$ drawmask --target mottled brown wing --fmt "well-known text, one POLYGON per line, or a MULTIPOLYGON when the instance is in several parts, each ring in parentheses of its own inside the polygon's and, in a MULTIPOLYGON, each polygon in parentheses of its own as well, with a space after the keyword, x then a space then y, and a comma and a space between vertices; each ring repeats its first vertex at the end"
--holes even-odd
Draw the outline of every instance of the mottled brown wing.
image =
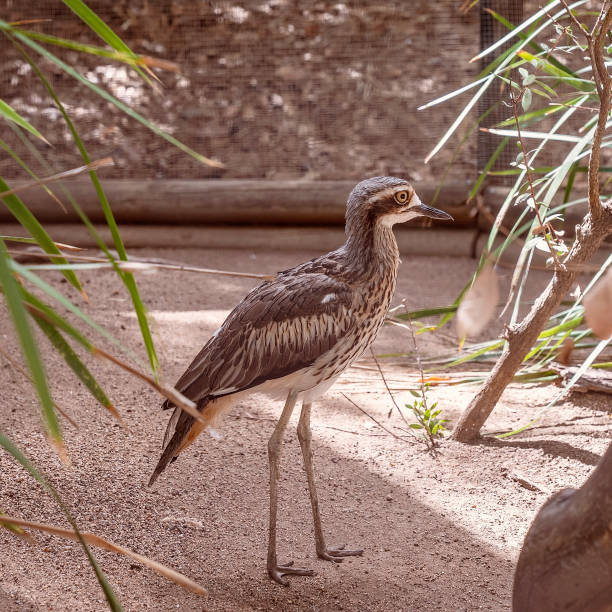
MULTIPOLYGON (((352 308, 353 293, 350 286, 321 272, 310 273, 300 270, 281 274, 274 279, 255 288, 230 314, 221 327, 202 349, 175 385, 178 390, 198 404, 201 411, 211 399, 249 389, 269 380, 283 377, 307 367, 328 351, 349 332, 354 323, 352 308)), ((166 428, 163 453, 149 483, 153 483, 169 462, 177 456, 195 421, 191 416, 176 408, 166 428)), ((171 405, 167 400, 162 406, 168 409, 171 405)))
POLYGON ((214 397, 247 389, 268 380, 282 377, 308 366, 333 346, 344 336, 353 324, 351 288, 345 283, 321 273, 283 275, 254 289, 230 314, 221 327, 196 357, 176 385, 177 389, 196 402, 208 396, 214 397))

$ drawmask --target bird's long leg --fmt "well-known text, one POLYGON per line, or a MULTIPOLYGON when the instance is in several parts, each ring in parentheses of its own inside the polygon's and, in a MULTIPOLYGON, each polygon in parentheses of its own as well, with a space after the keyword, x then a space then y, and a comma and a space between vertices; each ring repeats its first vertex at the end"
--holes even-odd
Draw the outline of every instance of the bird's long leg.
POLYGON ((287 585, 288 581, 283 577, 288 574, 307 575, 314 575, 313 570, 293 567, 291 562, 285 565, 278 565, 276 550, 276 537, 278 494, 279 467, 284 433, 296 402, 297 394, 291 390, 288 396, 280 418, 268 443, 269 470, 270 482, 269 542, 268 547, 267 568, 270 578, 283 585, 287 585))
POLYGON ((297 430, 298 437, 302 452, 307 479, 313 516, 316 551, 319 557, 330 561, 341 562, 343 557, 359 555, 363 553, 363 549, 351 550, 347 550, 342 546, 328 548, 325 543, 320 514, 312 461, 312 437, 310 425, 311 403, 303 403, 297 430))

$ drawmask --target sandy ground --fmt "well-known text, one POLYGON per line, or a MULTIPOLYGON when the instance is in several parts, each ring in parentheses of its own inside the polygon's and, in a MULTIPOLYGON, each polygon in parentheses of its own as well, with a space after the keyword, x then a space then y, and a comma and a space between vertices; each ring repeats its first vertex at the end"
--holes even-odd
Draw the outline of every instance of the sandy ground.
MULTIPOLYGON (((282 405, 259 395, 238 406, 221 425, 222 441, 204 436, 150 488, 145 485, 157 460, 166 419, 155 392, 106 363, 88 359, 129 427, 129 432, 103 411, 48 349, 44 349, 56 399, 79 423, 78 431, 63 422, 73 468, 65 469, 45 442, 33 393, 19 373, 0 360, 0 429, 13 439, 57 487, 80 527, 163 562, 205 585, 209 597, 195 596, 154 573, 113 553, 95 552, 126 610, 416 610, 509 610, 514 563, 532 517, 551 491, 580 484, 593 468, 609 442, 609 403, 599 394, 572 397, 546 413, 538 427, 505 443, 492 440, 474 447, 445 442, 436 458, 426 453, 419 443, 400 441, 386 435, 342 396, 343 392, 395 432, 402 423, 396 412, 388 419, 391 402, 370 358, 350 369, 313 412, 313 435, 323 521, 329 543, 365 548, 364 555, 336 565, 316 559, 307 491, 293 419, 288 431, 282 465, 279 557, 316 570, 314 578, 291 577, 287 589, 269 581, 265 571, 268 499, 266 443, 282 405)), ((0 529, 0 609, 7 611, 85 611, 106 609, 103 595, 78 544, 38 534, 35 547, 0 529)), ((161 272, 139 277, 139 286, 155 322, 154 330, 165 379, 172 383, 231 307, 254 285, 252 280, 161 272)), ((404 256, 395 300, 416 307, 449 304, 472 273, 473 261, 466 258, 404 256)), ((0 508, 8 514, 60 525, 68 524, 57 506, 6 453, 0 453, 0 508)), ((84 309, 139 355, 144 355, 129 301, 112 273, 82 274, 93 302, 84 309)), ((317 252, 265 252, 162 249, 134 252, 203 266, 263 272, 279 270, 314 256, 317 252)), ((557 391, 553 387, 515 386, 507 391, 486 427, 493 432, 527 422, 557 391)), ((474 391, 474 386, 438 388, 429 392, 453 426, 474 391)), ((415 370, 399 360, 382 359, 383 368, 400 402, 409 401, 415 370)), ((385 328, 375 344, 377 354, 411 350, 410 335, 399 328, 385 328)), ((418 337, 423 356, 452 351, 455 343, 451 331, 418 337)), ((5 349, 17 351, 5 315, 0 316, 0 338, 5 349)), ((56 286, 68 290, 54 274, 46 275, 56 286)))

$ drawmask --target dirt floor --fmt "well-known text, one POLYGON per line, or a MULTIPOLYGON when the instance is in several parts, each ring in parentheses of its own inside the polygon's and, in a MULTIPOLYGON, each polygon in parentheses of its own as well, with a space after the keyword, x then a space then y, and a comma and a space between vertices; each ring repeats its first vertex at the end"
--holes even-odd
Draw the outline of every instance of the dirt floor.
MULTIPOLYGON (((285 443, 282 470, 279 540, 279 557, 316 570, 315 578, 291 577, 287 589, 269 581, 265 570, 268 500, 266 443, 282 404, 259 395, 238 406, 221 425, 222 441, 204 436, 149 489, 146 484, 159 455, 166 418, 155 392, 106 363, 89 360, 129 427, 127 431, 97 405, 49 351, 44 350, 56 400, 80 423, 78 431, 63 422, 73 468, 65 469, 44 440, 35 399, 25 379, 9 365, 0 360, 0 429, 16 442, 55 485, 82 528, 161 561, 201 583, 210 591, 207 598, 195 596, 156 574, 115 554, 97 551, 95 555, 127 610, 311 610, 406 610, 422 612, 445 610, 509 610, 513 570, 523 537, 536 511, 552 491, 582 483, 610 441, 609 400, 598 394, 578 395, 548 411, 537 427, 504 443, 491 438, 476 447, 445 441, 436 457, 430 456, 417 441, 399 441, 387 435, 346 400, 342 392, 395 432, 402 424, 396 412, 387 419, 392 403, 369 356, 350 370, 314 409, 313 434, 322 512, 328 543, 364 547, 364 555, 337 565, 316 559, 305 477, 293 418, 285 443)), ((38 534, 35 547, 0 529, 0 608, 6 612, 105 610, 104 597, 78 544, 38 534)), ((204 276, 166 271, 139 277, 139 285, 155 323, 154 330, 165 379, 172 383, 234 304, 255 284, 249 279, 204 276)), ((468 258, 404 256, 395 303, 405 299, 410 308, 449 304, 472 273, 474 262, 468 258)), ((142 356, 137 324, 125 293, 111 272, 82 274, 92 301, 84 310, 142 356)), ((6 453, 0 453, 0 507, 5 513, 47 523, 67 525, 59 508, 6 453)), ((133 253, 219 268, 263 272, 284 269, 319 253, 229 250, 163 249, 133 253)), ((487 431, 499 431, 526 423, 558 390, 552 386, 511 386, 487 423, 487 431)), ((436 401, 453 428, 475 387, 461 386, 432 389, 429 401, 436 401)), ((389 383, 402 404, 412 399, 405 389, 414 384, 416 370, 397 359, 381 359, 389 383)), ((399 328, 385 328, 376 343, 376 354, 411 351, 410 335, 399 328)), ((451 331, 418 337, 424 357, 455 350, 456 342, 451 331)), ((5 315, 1 315, 0 336, 3 347, 18 355, 5 315)), ((67 288, 52 274, 45 275, 58 287, 67 288)))

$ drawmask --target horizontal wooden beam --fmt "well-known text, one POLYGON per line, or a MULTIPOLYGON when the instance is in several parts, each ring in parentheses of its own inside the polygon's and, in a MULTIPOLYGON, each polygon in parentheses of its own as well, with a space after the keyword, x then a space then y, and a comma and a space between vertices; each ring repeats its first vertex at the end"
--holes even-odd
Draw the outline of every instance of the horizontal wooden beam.
MULTIPOLYGON (((110 179, 101 181, 116 219, 121 223, 140 224, 185 225, 194 224, 343 225, 347 197, 354 185, 355 181, 251 180, 182 180, 110 179)), ((67 212, 63 212, 55 201, 39 186, 18 194, 42 223, 65 223, 79 220, 67 201, 67 212)), ((451 184, 442 188, 434 205, 451 214, 455 219, 454 227, 469 227, 475 224, 472 207, 464 205, 469 189, 466 185, 451 184)), ((93 222, 104 222, 104 214, 90 180, 75 179, 64 184, 93 222)), ((432 184, 420 184, 415 186, 423 202, 431 204, 438 185, 432 184)), ((6 208, 0 206, 0 222, 10 221, 12 217, 6 208)), ((62 191, 51 186, 60 199, 62 191)))
MULTIPOLYGON (((322 253, 338 248, 345 240, 344 230, 340 227, 302 226, 217 226, 140 225, 122 224, 119 229, 127 250, 139 248, 155 249, 166 248, 183 249, 187 248, 230 249, 241 249, 254 252, 265 251, 303 251, 322 253)), ((401 255, 442 256, 469 256, 474 229, 458 230, 450 227, 410 228, 401 226, 395 232, 401 255)), ((91 249, 97 249, 97 244, 85 226, 81 223, 48 225, 47 229, 55 241, 91 249)), ((20 236, 25 234, 23 228, 15 223, 0 223, 0 235, 20 236)), ((106 225, 97 225, 96 229, 110 248, 114 248, 110 231, 106 225)), ((24 248, 23 244, 7 243, 11 249, 24 248)))

